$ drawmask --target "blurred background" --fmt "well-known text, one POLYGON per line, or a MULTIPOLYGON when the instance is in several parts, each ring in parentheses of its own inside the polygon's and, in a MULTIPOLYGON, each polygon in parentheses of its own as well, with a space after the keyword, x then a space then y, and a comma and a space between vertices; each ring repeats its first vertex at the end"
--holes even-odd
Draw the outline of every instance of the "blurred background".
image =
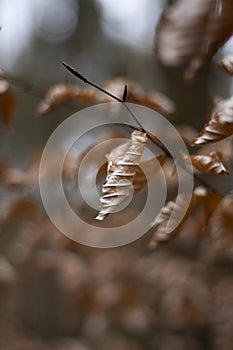
MULTIPOLYGON (((0 247, 0 349, 9 350, 33 349, 100 350, 131 350, 152 349, 167 350, 232 349, 233 337, 232 295, 233 285, 232 273, 233 269, 232 248, 227 246, 223 252, 217 243, 211 242, 199 232, 195 222, 190 223, 196 228, 184 231, 174 242, 154 252, 149 251, 146 237, 125 247, 107 250, 84 247, 62 236, 49 221, 41 207, 39 215, 34 200, 40 201, 39 192, 18 185, 16 176, 15 184, 7 189, 1 184, 0 247), (20 190, 20 202, 15 198, 20 190)), ((118 77, 130 79, 141 85, 144 90, 154 90, 165 94, 176 104, 176 110, 170 118, 174 125, 187 125, 199 130, 207 119, 214 97, 219 96, 225 98, 233 92, 233 86, 228 76, 221 72, 214 61, 204 69, 192 84, 184 83, 181 68, 165 68, 156 61, 153 51, 155 30, 161 15, 167 4, 165 0, 5 0, 0 0, 0 64, 1 74, 7 77, 17 97, 17 103, 9 132, 2 126, 0 130, 1 162, 1 172, 7 161, 14 167, 26 167, 33 151, 43 148, 51 133, 62 121, 76 110, 83 108, 83 104, 67 104, 45 116, 36 116, 36 108, 49 87, 58 83, 71 83, 83 87, 82 83, 70 75, 61 64, 64 60, 101 86, 104 81, 118 77)), ((216 60, 232 50, 232 39, 218 54, 216 60)))

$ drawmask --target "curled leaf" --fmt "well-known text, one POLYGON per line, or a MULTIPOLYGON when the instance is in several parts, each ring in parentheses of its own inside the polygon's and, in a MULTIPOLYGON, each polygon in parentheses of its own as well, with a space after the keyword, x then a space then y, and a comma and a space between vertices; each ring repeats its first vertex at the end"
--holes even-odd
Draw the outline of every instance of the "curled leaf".
POLYGON ((183 156, 185 160, 191 161, 191 162, 194 167, 195 168, 203 173, 214 175, 225 174, 229 174, 229 171, 225 168, 216 152, 210 152, 209 155, 193 155, 189 157, 187 156, 183 156))
POLYGON ((156 51, 158 59, 165 65, 172 66, 176 66, 188 62, 199 50, 206 31, 207 22, 210 12, 213 11, 214 5, 214 0, 195 0, 191 2, 187 2, 186 0, 179 0, 172 3, 172 5, 167 9, 162 17, 158 28, 156 40, 156 51))
POLYGON ((187 201, 190 195, 184 194, 180 194, 174 201, 170 201, 163 207, 158 215, 155 219, 151 226, 155 231, 150 241, 149 246, 152 249, 156 248, 159 243, 170 241, 179 231, 189 216, 192 211, 195 207, 198 201, 197 196, 193 195, 188 209, 182 219, 180 221, 180 213, 182 213, 187 205, 187 201), (168 229, 169 224, 176 228, 171 231, 168 229), (172 222, 170 221, 172 217, 172 222), (177 221, 179 224, 177 225, 177 221))
POLYGON ((108 165, 106 181, 102 187, 102 196, 100 200, 100 210, 99 215, 95 218, 101 221, 110 213, 114 212, 115 208, 120 204, 128 197, 132 194, 133 188, 133 180, 136 173, 136 166, 138 166, 145 146, 147 141, 147 137, 145 133, 135 130, 131 135, 131 140, 126 144, 120 145, 120 153, 118 147, 114 150, 107 156, 108 160, 108 165))
POLYGON ((47 113, 64 103, 68 101, 76 92, 75 87, 74 87, 70 85, 61 84, 57 84, 57 85, 52 86, 47 92, 44 98, 39 104, 36 111, 38 115, 42 115, 47 113))
POLYGON ((221 68, 225 71, 231 75, 233 75, 233 55, 230 55, 226 57, 219 62, 219 64, 220 68, 221 68))
POLYGON ((188 65, 185 76, 188 80, 193 79, 200 69, 211 60, 214 55, 223 44, 229 39, 233 32, 233 24, 232 20, 233 4, 232 0, 196 0, 189 2, 182 0, 177 0, 166 10, 161 20, 157 31, 156 44, 156 53, 158 58, 164 65, 171 66, 176 66, 187 63, 188 65))
POLYGON ((230 97, 229 99, 217 101, 216 106, 212 113, 210 120, 204 127, 199 136, 193 141, 192 145, 203 145, 212 142, 216 142, 226 138, 233 134, 233 97, 230 97))
POLYGON ((159 214, 151 225, 151 227, 155 230, 149 244, 150 248, 152 249, 156 248, 159 244, 169 241, 180 232, 184 225, 190 217, 190 215, 197 207, 199 204, 204 212, 204 219, 206 224, 209 218, 213 213, 218 206, 222 199, 220 195, 213 193, 209 192, 203 187, 199 186, 194 190, 188 209, 183 216, 183 217, 180 221, 180 213, 183 213, 187 205, 187 201, 189 197, 187 194, 181 194, 174 200, 167 203, 161 210, 159 214), (176 228, 170 231, 168 229, 169 225, 176 228), (175 223, 178 222, 178 225, 175 223))

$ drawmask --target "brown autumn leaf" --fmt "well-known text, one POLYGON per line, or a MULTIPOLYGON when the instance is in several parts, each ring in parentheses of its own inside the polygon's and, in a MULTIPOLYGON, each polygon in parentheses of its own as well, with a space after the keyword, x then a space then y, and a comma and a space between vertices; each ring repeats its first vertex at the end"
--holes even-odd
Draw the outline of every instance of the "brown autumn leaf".
POLYGON ((159 244, 170 241, 173 237, 177 235, 180 231, 198 205, 201 205, 204 211, 204 215, 202 225, 206 225, 209 219, 221 201, 223 197, 216 193, 208 192, 204 187, 200 186, 193 191, 191 200, 188 209, 179 224, 172 231, 168 232, 168 228, 169 224, 172 225, 179 221, 179 216, 182 211, 186 208, 186 203, 189 196, 186 194, 181 194, 174 200, 167 203, 161 210, 159 214, 151 225, 152 228, 155 229, 154 233, 149 243, 149 247, 152 249, 156 248, 159 244), (172 215, 172 223, 170 221, 172 215))
MULTIPOLYGON (((91 103, 95 102, 102 103, 114 101, 111 97, 106 96, 101 92, 90 87, 83 89, 74 86, 72 85, 58 84, 51 87, 47 92, 43 100, 39 104, 36 111, 38 115, 43 115, 58 107, 71 99, 83 103, 91 103)), ((145 93, 143 89, 140 85, 128 80, 118 78, 107 81, 104 85, 103 88, 118 97, 122 98, 123 89, 126 84, 128 88, 127 100, 128 102, 137 103, 146 106, 162 113, 169 114, 173 112, 175 108, 173 102, 163 94, 152 91, 145 93)))
POLYGON ((201 68, 210 61, 219 48, 229 39, 233 32, 233 24, 232 20, 233 4, 232 0, 222 0, 217 2, 216 0, 195 0, 191 2, 184 0, 177 0, 171 4, 165 12, 161 19, 157 32, 156 41, 156 54, 161 63, 168 66, 178 66, 187 62, 188 66, 184 76, 188 80, 193 79, 201 68))
POLYGON ((61 84, 57 84, 48 89, 43 100, 41 101, 37 107, 36 112, 39 115, 43 115, 58 107, 62 104, 66 102, 76 93, 76 89, 75 87, 71 85, 61 84))
MULTIPOLYGON (((12 117, 16 106, 17 100, 17 98, 14 92, 8 87, 0 96, 0 115, 3 123, 6 128, 9 129, 12 121, 12 117)), ((2 85, 3 91, 4 91, 4 87, 2 85)))
MULTIPOLYGON (((132 81, 121 78, 118 78, 107 81, 104 85, 104 89, 110 92, 120 98, 122 98, 122 95, 125 84, 128 90, 127 95, 127 102, 140 104, 146 107, 151 108, 159 112, 167 114, 173 113, 175 109, 174 103, 167 97, 164 94, 153 91, 145 92, 143 88, 138 84, 132 81)), ((103 102, 109 102, 111 98, 104 96, 98 92, 97 99, 103 102)))
POLYGON ((211 115, 210 121, 206 124, 198 137, 193 141, 192 145, 204 145, 208 143, 215 142, 225 139, 233 134, 233 96, 228 99, 224 100, 218 100, 214 109, 211 115))
POLYGON ((217 153, 213 151, 208 154, 210 155, 193 155, 189 157, 185 155, 182 157, 186 160, 192 164, 194 168, 200 171, 200 172, 212 175, 227 174, 231 173, 224 167, 217 153))
POLYGON ((165 12, 161 18, 157 31, 155 47, 157 57, 165 66, 176 66, 188 62, 198 51, 202 43, 203 37, 206 31, 207 22, 210 12, 212 12, 214 7, 214 0, 195 0, 191 2, 187 2, 186 0, 179 0, 172 3, 165 12))
POLYGON ((223 69, 223 70, 231 75, 233 75, 233 55, 230 55, 224 58, 218 63, 219 67, 223 69))
MULTIPOLYGON (((153 158, 142 162, 137 166, 135 168, 135 175, 133 181, 134 194, 135 193, 137 193, 143 189, 146 185, 148 180, 152 178, 155 174, 160 169, 159 165, 159 163, 162 167, 165 162, 167 157, 166 154, 161 154, 157 155, 153 158)), ((106 174, 107 170, 107 162, 102 165, 102 166, 99 170, 98 174, 106 174)))
POLYGON ((134 130, 131 135, 131 140, 125 144, 119 146, 110 153, 107 157, 108 161, 108 165, 107 174, 106 180, 102 187, 102 195, 100 201, 100 211, 96 219, 101 221, 110 213, 114 212, 115 207, 122 203, 127 198, 132 194, 133 187, 132 185, 135 174, 135 168, 139 163, 145 146, 147 141, 147 137, 145 133, 137 130, 134 130), (123 153, 120 154, 119 149, 120 147, 121 153, 123 148, 123 153))

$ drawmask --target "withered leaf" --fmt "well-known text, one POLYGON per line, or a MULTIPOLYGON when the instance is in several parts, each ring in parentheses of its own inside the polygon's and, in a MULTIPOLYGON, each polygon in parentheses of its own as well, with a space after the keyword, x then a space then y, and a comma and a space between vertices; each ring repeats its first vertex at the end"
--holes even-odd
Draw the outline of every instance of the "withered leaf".
POLYGON ((233 134, 233 96, 228 99, 224 100, 219 100, 211 115, 210 121, 206 124, 198 137, 193 141, 192 145, 203 145, 212 142, 216 142, 225 139, 233 134))
MULTIPOLYGON (((175 106, 173 102, 167 97, 164 94, 153 91, 145 92, 143 88, 138 84, 132 81, 121 78, 118 78, 107 81, 104 85, 105 90, 109 91, 118 97, 121 98, 124 86, 127 85, 127 102, 139 104, 153 109, 162 113, 169 114, 174 112, 175 106)), ((110 101, 110 97, 106 97, 99 93, 98 92, 97 99, 106 102, 110 101)))
POLYGON ((144 148, 147 142, 147 137, 145 133, 136 130, 131 133, 131 140, 126 144, 119 146, 121 150, 124 149, 124 153, 120 156, 119 154, 119 150, 113 150, 108 157, 108 164, 107 175, 106 180, 102 187, 102 196, 100 200, 100 211, 96 219, 102 221, 108 214, 113 212, 119 204, 123 203, 125 199, 129 197, 133 192, 133 181, 136 171, 135 169, 139 164, 144 148))
POLYGON ((221 68, 225 71, 231 75, 233 75, 233 55, 230 55, 228 56, 223 59, 218 63, 221 68))
POLYGON ((203 173, 214 175, 225 174, 229 174, 229 171, 225 168, 216 152, 210 152, 209 155, 193 155, 189 157, 187 156, 183 156, 184 159, 191 162, 195 169, 199 170, 203 173))
POLYGON ((162 17, 157 31, 156 42, 156 53, 158 58, 164 65, 175 66, 185 63, 195 55, 201 47, 202 41, 206 31, 207 24, 207 20, 214 7, 214 0, 195 0, 191 2, 187 2, 186 0, 179 0, 172 3, 172 5, 167 9, 162 17))
POLYGON ((171 66, 177 66, 188 62, 188 67, 185 74, 186 79, 191 80, 205 64, 209 62, 220 47, 229 39, 233 32, 233 23, 232 19, 233 7, 233 2, 230 0, 223 0, 219 1, 213 0, 195 0, 191 2, 184 0, 177 0, 167 9, 162 17, 157 31, 156 42, 156 54, 158 58, 164 65, 171 66))
POLYGON ((157 248, 158 244, 169 241, 178 233, 180 229, 183 225, 198 202, 197 196, 193 195, 190 202, 188 209, 180 222, 179 218, 185 207, 189 196, 188 194, 180 194, 174 201, 170 201, 163 207, 158 215, 155 219, 151 226, 155 231, 150 241, 149 246, 152 249, 157 248), (172 229, 174 230, 169 230, 169 225, 176 228, 172 229), (170 221, 172 216, 172 222, 170 221), (180 223, 177 225, 178 221, 180 223))
MULTIPOLYGON (((51 87, 47 92, 43 100, 39 104, 36 111, 38 115, 43 115, 58 107, 71 99, 83 103, 88 103, 99 102, 97 103, 111 102, 112 98, 105 95, 101 92, 92 88, 81 89, 72 85, 58 84, 51 87)), ((128 90, 127 97, 127 102, 137 103, 151 108, 157 111, 167 114, 172 113, 175 109, 174 104, 169 98, 162 94, 152 91, 145 93, 141 86, 131 81, 119 78, 107 81, 104 85, 104 89, 110 92, 121 99, 124 87, 126 84, 128 90)))
POLYGON ((62 104, 69 100, 76 92, 76 88, 71 85, 59 84, 52 86, 46 93, 44 98, 39 104, 36 111, 38 115, 42 115, 45 114, 58 107, 62 104))
POLYGON ((189 195, 183 194, 178 195, 176 199, 167 203, 161 210, 159 214, 155 219, 151 226, 155 230, 148 246, 152 249, 156 248, 159 244, 170 241, 173 237, 177 235, 192 213, 199 204, 204 209, 205 219, 207 221, 222 200, 221 196, 215 193, 208 192, 204 187, 200 186, 193 191, 191 200, 188 209, 185 214, 181 220, 179 220, 180 214, 184 211, 189 195), (169 225, 176 228, 175 229, 168 231, 169 225), (175 224, 179 221, 178 225, 175 224))

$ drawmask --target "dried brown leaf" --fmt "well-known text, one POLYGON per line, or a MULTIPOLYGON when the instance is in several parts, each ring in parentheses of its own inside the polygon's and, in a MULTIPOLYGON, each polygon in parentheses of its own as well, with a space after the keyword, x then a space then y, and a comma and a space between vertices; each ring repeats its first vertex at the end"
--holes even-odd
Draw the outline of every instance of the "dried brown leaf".
POLYGON ((177 234, 195 207, 198 202, 198 197, 193 194, 188 209, 183 217, 181 221, 179 220, 180 214, 186 208, 187 204, 187 200, 189 199, 189 195, 185 194, 180 194, 174 201, 170 201, 163 207, 158 215, 155 219, 151 226, 155 231, 150 241, 149 246, 152 249, 157 248, 158 244, 169 241, 177 234), (168 225, 175 227, 172 231, 168 230, 168 225), (176 224, 177 222, 181 222, 177 225, 176 224))
POLYGON ((108 160, 108 164, 107 175, 106 180, 102 187, 102 196, 100 200, 101 206, 99 214, 95 219, 102 221, 108 214, 113 212, 118 205, 122 203, 132 194, 133 186, 132 186, 134 177, 136 172, 135 169, 139 164, 143 151, 147 141, 147 137, 145 133, 135 130, 131 135, 131 140, 126 144, 119 146, 121 150, 124 149, 124 153, 120 155, 118 150, 114 150, 107 156, 108 160))
POLYGON ((140 95, 132 94, 132 93, 128 95, 127 101, 132 103, 136 103, 155 110, 162 113, 169 114, 173 113, 175 109, 175 105, 174 104, 169 98, 162 94, 157 92, 154 92, 150 91, 150 92, 140 95))
POLYGON ((158 59, 165 65, 170 66, 176 66, 187 62, 199 51, 202 44, 203 37, 206 31, 207 23, 210 13, 214 10, 215 0, 195 0, 191 2, 184 0, 179 0, 172 3, 172 4, 165 12, 160 22, 157 33, 156 42, 156 51, 158 59))
POLYGON ((213 0, 196 0, 189 2, 182 0, 174 1, 167 10, 162 18, 157 32, 156 45, 156 53, 158 58, 164 65, 171 66, 177 66, 188 62, 188 67, 185 74, 187 80, 193 79, 200 69, 211 60, 214 55, 223 44, 229 39, 233 32, 233 23, 232 18, 233 8, 233 4, 232 0, 223 0, 219 1, 213 0))
POLYGON ((173 237, 177 235, 190 217, 190 214, 195 210, 198 205, 201 205, 204 210, 204 222, 206 223, 210 217, 221 201, 222 197, 215 193, 211 193, 207 191, 204 187, 198 186, 194 191, 188 208, 186 212, 181 221, 179 220, 180 214, 183 212, 187 205, 187 200, 189 199, 189 195, 185 194, 181 194, 173 201, 169 201, 161 210, 159 214, 154 221, 151 226, 155 229, 155 231, 150 241, 149 245, 151 249, 156 248, 159 244, 170 241, 173 237), (176 228, 175 229, 168 231, 169 225, 176 228), (179 224, 175 227, 177 221, 179 224))
POLYGON ((62 84, 58 84, 53 86, 47 91, 44 98, 39 104, 36 111, 38 115, 43 115, 58 107, 62 104, 66 102, 70 99, 75 95, 76 95, 78 90, 74 87, 75 86, 62 84))
POLYGON ((233 75, 233 55, 230 55, 228 56, 223 59, 218 63, 221 68, 225 71, 231 75, 233 75))
MULTIPOLYGON (((111 97, 105 95, 101 92, 92 88, 81 89, 72 85, 58 84, 51 87, 47 92, 43 100, 39 104, 37 108, 37 115, 43 115, 58 107, 71 99, 84 103, 100 102, 101 103, 113 101, 111 97)), ((163 94, 152 91, 146 94, 141 86, 131 81, 120 78, 116 78, 108 81, 104 84, 103 88, 121 99, 125 84, 128 87, 127 102, 137 103, 151 108, 157 111, 168 114, 173 112, 175 108, 173 102, 163 94)))
POLYGON ((192 145, 204 145, 208 143, 215 142, 225 139, 233 134, 233 96, 228 99, 218 101, 216 106, 213 111, 209 122, 205 125, 199 136, 195 139, 192 145))
MULTIPOLYGON (((175 108, 174 103, 167 97, 163 94, 153 91, 145 92, 143 88, 138 84, 132 81, 121 78, 118 78, 107 81, 104 85, 104 89, 110 92, 121 99, 125 84, 127 87, 127 102, 139 104, 153 109, 162 113, 169 114, 174 112, 175 108)), ((103 102, 107 102, 112 101, 110 97, 103 96, 103 94, 98 92, 96 96, 97 101, 103 102)))
POLYGON ((188 156, 184 156, 183 158, 191 163, 194 167, 196 169, 203 173, 214 175, 225 174, 229 174, 229 171, 225 168, 216 152, 210 152, 209 155, 193 155, 189 157, 188 156))

